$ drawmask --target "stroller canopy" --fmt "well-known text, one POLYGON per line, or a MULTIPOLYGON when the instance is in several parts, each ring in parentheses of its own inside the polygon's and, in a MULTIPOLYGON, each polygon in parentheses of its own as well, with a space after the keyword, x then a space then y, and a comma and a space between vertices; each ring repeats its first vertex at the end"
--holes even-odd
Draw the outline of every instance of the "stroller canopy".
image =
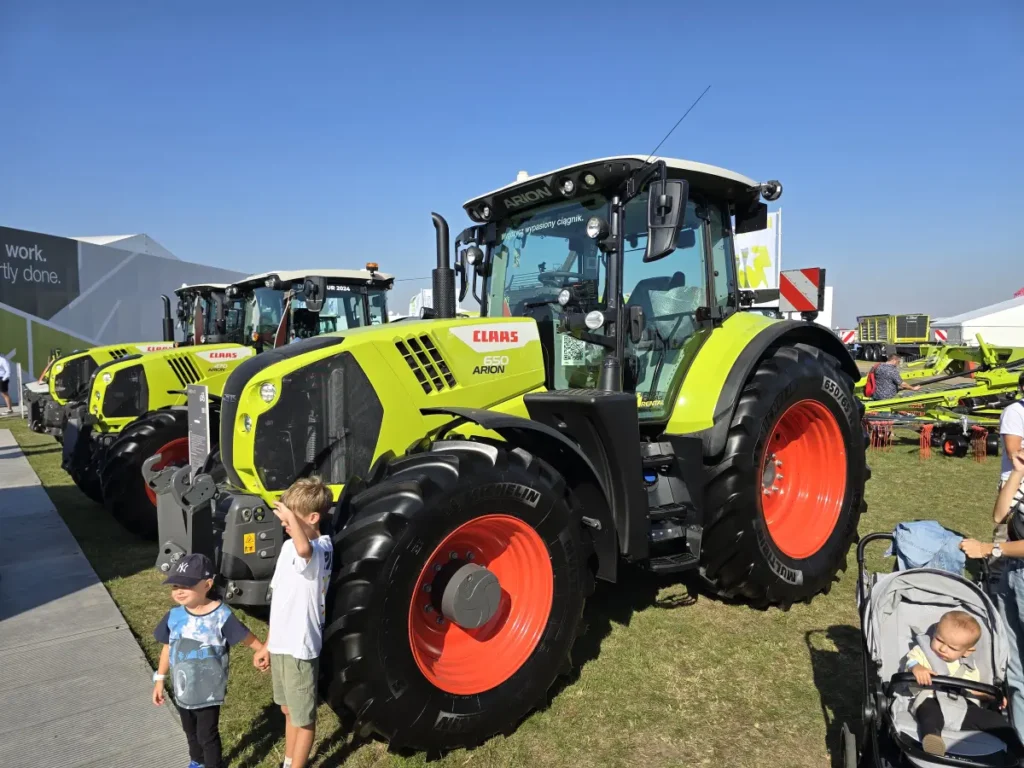
POLYGON ((916 569, 892 573, 879 578, 872 588, 867 602, 863 609, 867 648, 878 669, 881 682, 888 682, 899 669, 900 662, 913 646, 915 636, 928 631, 947 610, 962 610, 974 616, 982 626, 982 634, 973 657, 983 681, 999 685, 1005 678, 1009 650, 1006 630, 991 599, 972 583, 952 573, 929 569, 916 569))

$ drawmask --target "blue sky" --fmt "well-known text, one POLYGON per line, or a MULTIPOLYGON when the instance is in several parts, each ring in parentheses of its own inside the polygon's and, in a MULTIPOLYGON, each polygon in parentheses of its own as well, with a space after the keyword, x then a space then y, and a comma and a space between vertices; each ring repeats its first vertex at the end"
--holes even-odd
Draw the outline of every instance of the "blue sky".
MULTIPOLYGON (((64 235, 147 233, 184 259, 253 272, 286 264, 353 266, 371 259, 402 278, 428 276, 433 252, 432 209, 445 214, 456 232, 467 222, 459 205, 468 198, 513 180, 519 169, 537 172, 604 155, 648 152, 708 83, 712 89, 661 150, 663 154, 718 164, 760 179, 777 178, 784 183, 784 267, 824 266, 836 291, 836 323, 873 311, 922 311, 945 315, 1007 298, 1024 285, 1021 186, 1024 168, 1024 4, 1016 0, 807 3, 586 2, 446 3, 428 13, 422 3, 91 2, 0 1, 0 224, 64 235)), ((406 282, 397 290, 398 307, 423 283, 406 282)))

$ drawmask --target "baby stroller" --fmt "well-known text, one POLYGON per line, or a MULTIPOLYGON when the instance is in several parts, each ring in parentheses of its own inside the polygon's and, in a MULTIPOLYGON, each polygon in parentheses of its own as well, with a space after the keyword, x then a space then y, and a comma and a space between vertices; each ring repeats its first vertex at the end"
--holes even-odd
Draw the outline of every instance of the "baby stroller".
POLYGON ((948 751, 945 756, 932 755, 922 750, 917 722, 908 709, 913 697, 908 687, 915 682, 912 672, 900 672, 901 660, 912 649, 914 637, 929 630, 947 610, 964 610, 975 617, 983 629, 973 657, 983 680, 992 680, 993 685, 934 675, 932 689, 961 694, 969 689, 994 697, 990 705, 997 708, 1007 693, 1005 681, 1009 650, 1007 631, 991 599, 975 584, 955 574, 925 567, 883 574, 869 573, 864 566, 865 546, 873 541, 894 539, 889 533, 871 533, 860 540, 857 548, 858 574, 857 595, 863 644, 865 696, 862 715, 863 725, 858 735, 850 723, 843 726, 844 763, 846 768, 894 768, 898 766, 959 766, 969 768, 1007 768, 1024 764, 1024 748, 1015 737, 1010 744, 989 733, 944 729, 942 735, 948 751))

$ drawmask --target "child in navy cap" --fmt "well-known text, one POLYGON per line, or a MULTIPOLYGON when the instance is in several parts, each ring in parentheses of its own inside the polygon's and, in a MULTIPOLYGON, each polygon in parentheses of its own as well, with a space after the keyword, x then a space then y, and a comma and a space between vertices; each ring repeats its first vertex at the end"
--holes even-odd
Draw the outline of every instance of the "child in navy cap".
POLYGON ((244 644, 254 651, 262 650, 263 645, 234 615, 226 605, 210 594, 214 584, 212 562, 203 554, 190 554, 176 563, 164 583, 173 587, 171 594, 177 605, 165 615, 154 631, 154 638, 163 645, 157 671, 154 675, 153 703, 158 706, 164 703, 164 682, 170 672, 174 701, 178 708, 188 743, 191 762, 188 768, 223 768, 219 727, 220 708, 226 694, 230 645, 244 644))

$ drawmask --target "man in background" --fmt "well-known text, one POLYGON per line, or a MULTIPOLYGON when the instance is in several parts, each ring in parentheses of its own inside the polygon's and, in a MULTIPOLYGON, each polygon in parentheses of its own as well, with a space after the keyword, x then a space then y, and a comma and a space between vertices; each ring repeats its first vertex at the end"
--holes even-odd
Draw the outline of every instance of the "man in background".
POLYGON ((0 354, 0 395, 6 403, 6 408, 3 415, 12 415, 13 411, 11 399, 9 395, 9 386, 11 370, 11 366, 4 356, 0 354))
POLYGON ((920 385, 912 386, 903 381, 899 368, 901 359, 897 353, 895 347, 890 345, 886 348, 887 356, 886 362, 878 365, 874 371, 875 389, 871 399, 878 400, 883 400, 895 397, 899 391, 904 390, 917 391, 921 389, 920 385))

